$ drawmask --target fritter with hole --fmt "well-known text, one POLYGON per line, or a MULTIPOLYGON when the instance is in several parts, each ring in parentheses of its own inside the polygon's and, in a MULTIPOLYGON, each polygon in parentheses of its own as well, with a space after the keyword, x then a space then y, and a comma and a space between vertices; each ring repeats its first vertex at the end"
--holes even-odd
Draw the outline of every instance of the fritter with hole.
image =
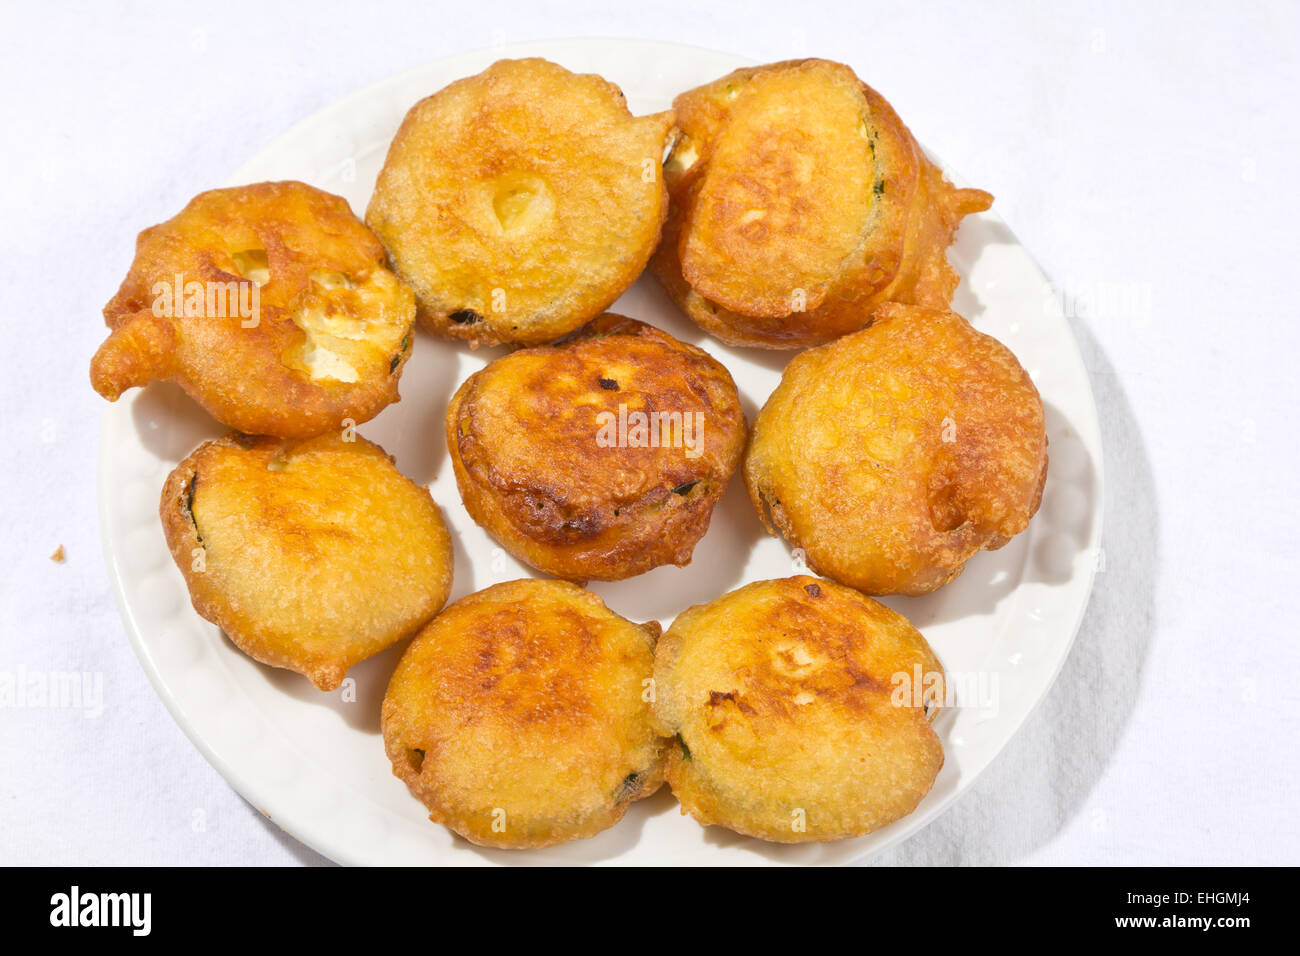
POLYGON ((395 773, 430 810, 430 817, 476 844, 504 848, 535 848, 590 837, 618 822, 632 802, 652 794, 662 784, 662 741, 651 727, 653 648, 659 633, 658 624, 636 625, 611 612, 597 596, 567 582, 526 579, 495 585, 452 604, 418 635, 404 654, 390 682, 382 707, 382 736, 395 773))
POLYGON ((298 182, 274 182, 200 193, 177 217, 141 232, 134 261, 122 286, 103 312, 111 332, 90 363, 95 391, 113 402, 127 389, 162 380, 175 381, 219 422, 246 433, 299 439, 368 420, 398 398, 398 380, 409 352, 415 313, 413 293, 383 265, 384 250, 374 235, 354 216, 343 199, 298 182))
POLYGON ((367 213, 367 221, 384 243, 396 271, 416 290, 420 323, 436 334, 478 345, 552 342, 604 311, 642 272, 658 241, 668 204, 661 164, 672 113, 633 117, 619 88, 598 76, 574 74, 544 59, 501 60, 480 74, 456 82, 416 104, 407 115, 390 148, 367 213))
POLYGON ((993 197, 980 190, 954 188, 925 154, 887 102, 844 65, 810 58, 739 70, 676 98, 676 137, 665 167, 672 208, 653 264, 660 281, 679 307, 704 329, 730 345, 793 349, 820 344, 861 328, 875 305, 889 300, 946 309, 959 281, 945 253, 963 216, 989 208, 993 197))
POLYGON ((670 738, 665 774, 683 810, 704 825, 718 825, 743 834, 781 843, 836 840, 865 834, 911 813, 930 789, 943 762, 942 746, 930 723, 943 704, 943 668, 922 635, 903 616, 851 589, 809 575, 754 583, 681 613, 658 643, 655 662, 655 719, 660 732, 670 738))
POLYGON ((880 307, 871 327, 795 357, 756 420, 744 470, 749 494, 768 529, 804 551, 809 568, 871 594, 925 594, 954 579, 978 550, 999 548, 1025 529, 1040 503, 1048 462, 1044 410, 1036 387, 1010 350, 954 313, 892 304, 880 307))
POLYGON ((724 367, 705 352, 641 322, 607 313, 558 345, 527 348, 502 357, 467 379, 453 396, 447 413, 447 442, 460 491, 468 513, 518 559, 553 576, 579 581, 622 579, 664 564, 687 565, 743 452, 746 428, 735 383, 724 367))
POLYGON ((349 441, 334 433, 304 440, 280 440, 233 434, 204 444, 176 467, 165 484, 159 509, 168 546, 187 583, 195 610, 221 628, 242 651, 260 662, 304 674, 321 690, 338 688, 348 668, 412 634, 442 608, 450 592, 453 559, 449 535, 429 492, 403 476, 380 447, 358 436, 349 441))

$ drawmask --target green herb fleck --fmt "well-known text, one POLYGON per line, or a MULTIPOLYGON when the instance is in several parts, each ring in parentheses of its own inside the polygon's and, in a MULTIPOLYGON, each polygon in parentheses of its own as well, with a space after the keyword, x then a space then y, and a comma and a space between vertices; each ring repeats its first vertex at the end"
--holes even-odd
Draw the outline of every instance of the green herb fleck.
POLYGON ((204 542, 197 526, 197 522, 193 511, 195 494, 197 482, 197 473, 193 473, 187 487, 184 507, 185 513, 194 529, 196 539, 202 547, 204 542))

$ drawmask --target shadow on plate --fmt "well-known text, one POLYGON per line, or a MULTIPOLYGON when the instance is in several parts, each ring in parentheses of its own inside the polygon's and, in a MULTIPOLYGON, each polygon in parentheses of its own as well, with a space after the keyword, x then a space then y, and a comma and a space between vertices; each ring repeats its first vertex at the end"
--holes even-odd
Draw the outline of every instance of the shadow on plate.
POLYGON ((931 594, 919 597, 887 596, 879 599, 904 615, 920 629, 963 618, 994 615, 1000 603, 1014 593, 1021 581, 1028 580, 1058 585, 1070 580, 1078 552, 1088 546, 1088 537, 1097 494, 1095 466, 1064 413, 1050 402, 1044 402, 1047 432, 1049 437, 1049 468, 1040 506, 1026 531, 996 551, 982 551, 971 557, 959 577, 931 594))
POLYGON ((228 430, 204 411, 180 386, 169 382, 154 382, 140 390, 129 393, 132 420, 143 447, 160 460, 174 464, 185 458, 203 442, 224 435, 228 430))
POLYGON ((412 355, 403 371, 399 386, 401 401, 382 410, 375 418, 361 426, 361 432, 392 455, 400 470, 415 483, 426 486, 434 481, 447 461, 445 434, 446 411, 451 396, 460 383, 463 357, 453 345, 416 330, 412 355))
POLYGON ((452 844, 455 851, 474 853, 494 863, 504 865, 554 866, 561 865, 587 865, 614 859, 631 850, 640 842, 643 828, 648 819, 666 812, 676 812, 678 805, 666 784, 651 796, 632 804, 620 822, 589 839, 538 850, 508 850, 478 846, 457 835, 452 844))
POLYGON ((744 575, 751 550, 765 533, 747 495, 742 477, 736 473, 713 512, 709 530, 695 548, 691 563, 685 567, 664 566, 623 581, 613 582, 589 582, 588 586, 620 614, 639 622, 655 620, 666 626, 679 612, 693 605, 708 602, 737 587, 744 575))
MULTIPOLYGON (((1070 321, 1088 370, 1104 429, 1103 444, 1109 471, 1105 501, 1103 543, 1094 590, 1072 650, 1046 699, 966 795, 922 832, 871 861, 882 865, 992 865, 1016 863, 1052 841, 1081 809, 1107 767, 1131 717, 1140 689, 1154 629, 1154 590, 1158 571, 1159 517, 1151 466, 1135 415, 1116 374, 1085 323, 1070 321)), ((1095 833, 1106 833, 1106 809, 1094 808, 1090 824, 1095 833)))
MULTIPOLYGON (((380 735, 380 710, 388 682, 411 638, 408 637, 379 653, 353 666, 341 687, 331 691, 321 691, 305 677, 295 672, 255 662, 258 671, 276 691, 303 703, 332 711, 349 727, 376 736, 380 735)), ((222 631, 231 653, 242 653, 222 631)))
POLYGON ((985 310, 985 305, 969 279, 975 265, 987 247, 997 245, 1018 246, 1018 240, 1004 222, 982 215, 965 218, 957 233, 954 244, 948 250, 949 261, 962 277, 953 297, 951 309, 976 325, 985 310))

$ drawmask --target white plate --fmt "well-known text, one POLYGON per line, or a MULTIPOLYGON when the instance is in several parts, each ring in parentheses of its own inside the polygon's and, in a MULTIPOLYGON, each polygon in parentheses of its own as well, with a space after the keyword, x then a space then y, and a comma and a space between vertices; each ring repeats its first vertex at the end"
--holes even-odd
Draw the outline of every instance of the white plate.
MULTIPOLYGON (((996 214, 968 218, 949 256, 964 277, 954 307, 1011 348, 1030 371, 1046 402, 1051 462, 1042 508, 1027 531, 1002 550, 975 556, 960 579, 927 598, 888 600, 922 629, 950 672, 965 677, 958 704, 938 722, 947 759, 932 791, 912 815, 859 840, 797 846, 769 845, 682 818, 668 789, 634 806, 621 823, 593 839, 540 851, 515 852, 479 849, 427 820, 423 808, 391 774, 379 734, 379 702, 403 644, 352 669, 356 701, 318 691, 298 674, 257 665, 196 614, 163 540, 156 509, 164 477, 196 444, 223 431, 173 385, 154 385, 107 407, 103 425, 98 487, 106 557, 128 633, 152 683, 184 731, 236 789, 284 829, 329 858, 348 864, 446 864, 596 862, 651 864, 843 863, 862 860, 922 828, 968 787, 1011 738, 1047 692, 1069 649, 1087 601, 1099 552, 1102 494, 1101 445, 1095 408, 1081 357, 1046 278, 996 214)), ((620 40, 568 40, 533 43, 466 53, 396 76, 346 98, 300 124, 245 165, 232 183, 293 178, 342 195, 362 215, 391 137, 407 109, 424 96, 503 57, 545 56, 575 71, 599 73, 620 85, 637 115, 668 108, 674 95, 750 62, 731 55, 670 44, 620 40)), ((499 352, 466 350, 420 335, 401 383, 402 400, 360 430, 388 450, 406 474, 429 487, 453 530, 456 566, 452 600, 493 583, 530 574, 469 519, 461 504, 446 453, 441 422, 454 387, 499 352)), ((662 568, 628 581, 592 586, 620 615, 669 624, 678 611, 751 581, 790 575, 796 568, 784 543, 764 535, 737 475, 687 569, 662 568)), ((750 421, 776 384, 788 354, 729 348, 712 340, 676 312, 646 276, 613 307, 708 349, 733 372, 750 421)))

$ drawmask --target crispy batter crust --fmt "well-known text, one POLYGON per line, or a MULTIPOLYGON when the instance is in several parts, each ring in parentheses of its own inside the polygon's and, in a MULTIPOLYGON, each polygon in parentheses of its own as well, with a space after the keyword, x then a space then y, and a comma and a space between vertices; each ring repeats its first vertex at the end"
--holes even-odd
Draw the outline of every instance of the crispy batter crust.
POLYGON ((1040 503, 1048 462, 1043 404, 1033 383, 1010 350, 954 313, 892 304, 880 308, 871 327, 795 357, 758 417, 743 471, 750 496, 768 529, 803 549, 811 569, 872 594, 930 592, 958 576, 967 560, 981 549, 996 549, 1025 529, 1040 503))
POLYGON ((544 59, 501 60, 482 73, 456 82, 413 106, 392 143, 366 217, 385 245, 396 270, 417 292, 420 322, 433 333, 477 345, 534 344, 556 340, 603 311, 628 288, 644 268, 658 240, 668 203, 660 164, 673 114, 632 117, 620 89, 596 75, 572 73, 544 59))
POLYGON ((465 381, 450 401, 445 428, 454 470, 467 511, 517 558, 552 575, 573 580, 618 580, 663 564, 687 565, 743 452, 746 430, 736 386, 725 368, 705 352, 635 320, 607 313, 561 344, 520 350, 497 360, 465 381), (647 433, 678 444, 638 447, 630 426, 624 448, 617 445, 621 405, 630 424, 634 414, 676 413, 676 421, 647 433))
POLYGON ((979 190, 953 188, 930 161, 888 103, 841 63, 812 59, 742 69, 676 98, 678 134, 666 166, 671 210, 652 266, 671 298, 700 326, 730 345, 794 349, 820 344, 863 327, 875 306, 889 300, 946 309, 959 279, 944 255, 963 216, 989 208, 993 197, 979 190))
POLYGON ((569 583, 526 579, 495 585, 452 604, 419 634, 402 657, 384 698, 382 723, 385 746, 395 773, 430 810, 430 817, 477 844, 505 848, 541 847, 590 837, 620 821, 630 803, 653 793, 662 783, 662 741, 651 728, 648 696, 658 624, 636 625, 609 611, 597 596, 569 583))
POLYGON ((231 434, 201 446, 171 472, 163 490, 159 511, 169 548, 186 581, 196 612, 221 628, 240 649, 260 662, 304 674, 323 691, 338 687, 349 667, 411 634, 436 614, 448 598, 452 577, 451 541, 429 492, 403 476, 380 447, 358 436, 352 443, 332 434, 295 442, 231 434))
POLYGON ((717 825, 766 840, 785 843, 831 840, 863 835, 911 812, 930 789, 943 761, 943 748, 930 723, 942 704, 942 667, 922 635, 902 616, 849 588, 807 576, 753 583, 679 615, 657 645, 655 664, 655 719, 659 732, 673 738, 667 753, 666 776, 683 810, 704 825, 717 825), (913 687, 917 667, 925 678, 913 687))
POLYGON ((354 216, 343 199, 298 182, 276 182, 200 193, 177 217, 141 232, 130 272, 103 312, 111 333, 91 362, 91 384, 111 402, 128 389, 161 380, 175 381, 217 420, 244 433, 307 438, 339 427, 347 419, 362 423, 399 398, 397 383, 409 352, 415 313, 413 293, 383 265, 383 249, 373 234, 354 216), (189 283, 200 283, 202 308, 186 310, 189 283), (245 316, 233 302, 251 304, 254 285, 259 303, 255 315, 245 316))

